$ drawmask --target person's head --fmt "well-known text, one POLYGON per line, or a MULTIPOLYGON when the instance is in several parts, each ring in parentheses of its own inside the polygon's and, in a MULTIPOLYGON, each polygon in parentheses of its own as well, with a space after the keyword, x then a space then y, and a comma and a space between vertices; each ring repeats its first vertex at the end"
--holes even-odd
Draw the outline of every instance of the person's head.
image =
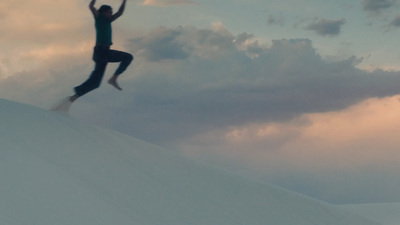
POLYGON ((112 13, 112 7, 108 5, 103 5, 99 8, 98 12, 99 10, 99 13, 104 15, 107 19, 111 19, 112 13))

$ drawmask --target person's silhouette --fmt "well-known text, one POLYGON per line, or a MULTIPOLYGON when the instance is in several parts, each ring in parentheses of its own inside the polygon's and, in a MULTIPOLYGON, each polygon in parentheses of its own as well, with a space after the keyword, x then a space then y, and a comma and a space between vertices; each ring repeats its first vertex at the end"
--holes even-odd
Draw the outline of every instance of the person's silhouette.
POLYGON ((118 85, 117 80, 120 74, 122 74, 130 64, 133 59, 132 55, 128 53, 110 49, 112 42, 112 30, 111 23, 117 19, 123 14, 127 0, 123 0, 119 9, 114 15, 111 7, 107 5, 103 5, 97 10, 95 7, 96 0, 91 0, 89 7, 95 19, 96 37, 96 44, 93 53, 93 59, 95 63, 95 68, 88 79, 80 85, 74 88, 75 94, 69 97, 69 101, 73 102, 80 97, 89 92, 99 87, 103 78, 108 62, 116 63, 120 63, 119 66, 112 77, 107 82, 120 91, 122 88, 118 85))

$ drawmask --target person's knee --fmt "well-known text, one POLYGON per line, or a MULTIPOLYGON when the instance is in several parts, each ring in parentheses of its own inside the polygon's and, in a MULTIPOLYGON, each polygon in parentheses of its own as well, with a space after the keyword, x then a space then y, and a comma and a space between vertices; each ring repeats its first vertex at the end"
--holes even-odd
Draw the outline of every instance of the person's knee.
POLYGON ((100 83, 102 82, 97 82, 93 84, 92 89, 92 90, 96 89, 100 87, 100 83))
POLYGON ((126 58, 127 63, 131 63, 133 61, 134 57, 133 55, 128 53, 127 57, 126 58))

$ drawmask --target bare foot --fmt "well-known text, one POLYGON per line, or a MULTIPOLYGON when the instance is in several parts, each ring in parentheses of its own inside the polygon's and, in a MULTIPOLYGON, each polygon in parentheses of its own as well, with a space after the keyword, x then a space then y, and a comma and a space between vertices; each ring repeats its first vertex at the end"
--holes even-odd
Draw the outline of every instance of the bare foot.
POLYGON ((118 77, 114 76, 108 80, 108 83, 117 89, 121 91, 122 91, 122 89, 118 84, 116 81, 117 78, 118 77))

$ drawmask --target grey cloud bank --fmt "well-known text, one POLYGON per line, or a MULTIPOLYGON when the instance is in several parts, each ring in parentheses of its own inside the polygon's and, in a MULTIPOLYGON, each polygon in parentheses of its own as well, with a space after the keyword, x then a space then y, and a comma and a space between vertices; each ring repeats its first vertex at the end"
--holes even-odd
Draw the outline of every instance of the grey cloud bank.
POLYGON ((363 8, 364 10, 370 12, 376 13, 381 11, 382 10, 392 7, 396 2, 398 0, 365 0, 362 2, 363 8))
POLYGON ((314 21, 306 27, 307 30, 311 30, 322 36, 336 36, 340 34, 341 26, 342 26, 346 23, 346 19, 332 20, 321 19, 317 19, 314 21))
MULTIPOLYGON (((157 118, 158 130, 152 135, 165 139, 164 132, 177 138, 213 128, 251 123, 286 120, 305 113, 322 112, 342 109, 370 97, 383 97, 397 94, 399 90, 396 84, 400 81, 399 73, 381 71, 367 72, 357 69, 356 65, 361 59, 352 56, 346 60, 335 62, 329 62, 322 59, 309 39, 274 40, 271 46, 267 47, 257 42, 251 34, 240 34, 236 36, 225 30, 199 29, 192 27, 165 28, 161 27, 145 35, 131 39, 129 47, 137 53, 137 57, 144 61, 141 70, 131 82, 135 99, 128 108, 141 118, 150 114, 157 118)), ((135 124, 142 122, 135 120, 135 124)))

